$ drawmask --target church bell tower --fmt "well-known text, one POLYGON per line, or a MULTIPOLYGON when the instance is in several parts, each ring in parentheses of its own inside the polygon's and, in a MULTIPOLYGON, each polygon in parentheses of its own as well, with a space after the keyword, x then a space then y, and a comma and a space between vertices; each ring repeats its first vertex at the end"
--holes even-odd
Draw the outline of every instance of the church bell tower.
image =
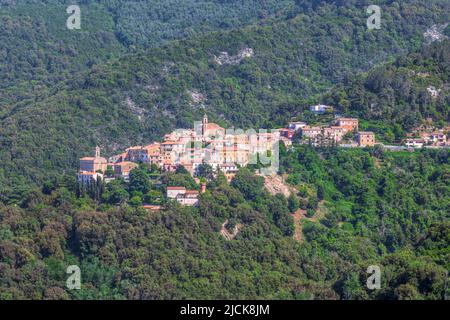
POLYGON ((202 135, 205 135, 208 123, 208 116, 205 114, 203 118, 202 125, 202 135))

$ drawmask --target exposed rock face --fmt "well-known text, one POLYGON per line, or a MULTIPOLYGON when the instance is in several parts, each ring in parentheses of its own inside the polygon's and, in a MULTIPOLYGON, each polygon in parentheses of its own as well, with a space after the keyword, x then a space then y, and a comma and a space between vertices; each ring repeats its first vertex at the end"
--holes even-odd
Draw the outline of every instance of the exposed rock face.
POLYGON ((285 197, 289 197, 294 191, 295 194, 295 190, 291 187, 287 185, 281 176, 277 175, 273 175, 271 176, 265 176, 265 188, 273 195, 279 194, 283 194, 285 197))
POLYGON ((193 90, 188 90, 187 93, 189 95, 191 102, 189 102, 190 106, 194 108, 195 109, 203 108, 204 110, 207 106, 206 105, 207 99, 206 95, 196 90, 192 89, 193 90))
POLYGON ((439 97, 441 90, 442 89, 437 89, 433 86, 429 86, 427 89, 427 90, 432 97, 435 98, 439 97))
POLYGON ((221 53, 218 57, 214 57, 215 62, 219 64, 220 65, 228 65, 226 64, 235 65, 241 63, 244 59, 253 57, 254 55, 254 50, 250 48, 245 48, 241 50, 236 55, 232 56, 230 56, 228 52, 221 52, 221 53))
POLYGON ((127 98, 125 102, 126 105, 135 116, 142 122, 145 115, 147 112, 146 110, 137 106, 136 106, 135 102, 130 98, 132 97, 127 97, 127 98))
POLYGON ((225 240, 230 241, 234 239, 238 234, 240 230, 241 230, 243 226, 242 224, 238 224, 233 228, 233 232, 230 232, 226 227, 229 221, 228 222, 228 218, 222 225, 222 227, 220 232, 222 236, 223 236, 225 240))
POLYGON ((205 95, 196 90, 189 90, 188 93, 194 103, 199 104, 200 104, 206 101, 207 99, 205 95))
POLYGON ((448 23, 441 25, 434 25, 429 28, 423 35, 424 35, 425 41, 428 45, 436 41, 444 41, 442 40, 449 38, 443 34, 443 32, 447 27, 450 24, 448 23))

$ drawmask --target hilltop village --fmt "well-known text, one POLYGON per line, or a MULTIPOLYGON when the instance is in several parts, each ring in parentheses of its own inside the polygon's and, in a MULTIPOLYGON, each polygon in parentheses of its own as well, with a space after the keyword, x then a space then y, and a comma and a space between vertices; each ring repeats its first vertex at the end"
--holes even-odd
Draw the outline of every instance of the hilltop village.
MULTIPOLYGON (((266 157, 270 161, 277 156, 280 141, 289 149, 294 143, 307 144, 324 147, 330 146, 353 147, 373 147, 377 143, 374 132, 359 131, 359 120, 355 118, 337 117, 329 125, 311 126, 304 122, 290 122, 286 128, 256 131, 230 130, 224 128, 215 123, 210 123, 206 114, 201 122, 196 122, 193 129, 178 129, 164 136, 163 142, 156 142, 143 146, 134 146, 127 149, 122 153, 113 156, 108 159, 100 156, 100 147, 96 148, 95 157, 82 157, 79 163, 78 182, 82 185, 87 185, 100 180, 106 183, 118 178, 128 181, 130 172, 142 163, 152 165, 165 172, 174 172, 181 166, 195 178, 201 166, 208 165, 215 172, 222 172, 229 182, 233 179, 240 167, 258 163, 261 157, 266 157)), ((447 146, 447 137, 442 131, 425 134, 427 128, 421 128, 422 135, 421 139, 407 138, 403 143, 408 147, 423 147, 427 144, 437 146, 447 146)), ((191 190, 178 186, 167 186, 166 197, 177 201, 183 205, 197 205, 199 191, 191 190)), ((310 111, 317 114, 327 112, 331 107, 319 105, 310 107, 310 111)), ((201 184, 201 192, 205 192, 207 185, 201 184)))

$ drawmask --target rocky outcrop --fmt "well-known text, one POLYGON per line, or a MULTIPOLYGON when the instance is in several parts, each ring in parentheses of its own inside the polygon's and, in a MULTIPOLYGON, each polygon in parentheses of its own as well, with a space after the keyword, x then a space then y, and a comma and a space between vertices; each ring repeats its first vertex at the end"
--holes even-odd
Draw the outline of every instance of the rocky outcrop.
POLYGON ((446 29, 449 24, 447 22, 446 24, 440 25, 434 25, 429 28, 423 35, 424 35, 425 41, 428 45, 436 41, 444 41, 442 40, 449 38, 443 34, 444 30, 446 29))
POLYGON ((222 227, 220 233, 223 237, 225 240, 230 241, 234 239, 238 234, 242 228, 244 226, 241 224, 236 224, 231 233, 226 227, 229 221, 228 218, 222 225, 222 227))
POLYGON ((289 197, 292 193, 295 193, 295 189, 287 185, 282 177, 278 175, 274 175, 270 176, 265 176, 265 188, 273 195, 279 194, 283 194, 285 197, 289 197))
POLYGON ((250 48, 245 48, 241 50, 235 55, 231 55, 230 56, 228 52, 221 52, 219 56, 214 56, 214 59, 217 64, 222 65, 235 65, 241 63, 244 59, 253 57, 254 55, 254 50, 250 48))

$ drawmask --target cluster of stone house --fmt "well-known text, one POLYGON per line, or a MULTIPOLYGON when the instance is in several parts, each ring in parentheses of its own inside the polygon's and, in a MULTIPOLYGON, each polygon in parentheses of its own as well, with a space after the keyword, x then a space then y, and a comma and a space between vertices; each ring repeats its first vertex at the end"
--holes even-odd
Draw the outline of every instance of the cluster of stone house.
POLYGON ((230 182, 238 171, 240 166, 246 166, 254 160, 256 154, 267 154, 277 149, 280 141, 287 146, 291 146, 294 135, 300 132, 302 143, 311 143, 315 145, 323 145, 333 143, 338 144, 342 141, 345 134, 349 132, 357 132, 357 144, 362 147, 373 146, 375 142, 375 134, 371 132, 358 132, 359 126, 359 119, 349 118, 337 118, 334 124, 327 127, 321 126, 310 126, 303 122, 290 122, 287 128, 258 132, 249 130, 245 132, 241 130, 227 130, 214 123, 210 123, 206 114, 201 122, 196 122, 194 129, 179 129, 164 136, 163 143, 155 142, 148 145, 130 147, 122 153, 112 156, 108 160, 100 156, 100 150, 97 146, 95 157, 80 158, 80 169, 78 175, 78 182, 85 184, 100 178, 106 181, 120 177, 128 181, 130 172, 141 163, 153 164, 164 171, 175 171, 179 166, 183 166, 194 176, 197 172, 199 166, 206 163, 211 166, 214 170, 223 172, 230 182), (104 177, 109 167, 108 175, 104 177))
POLYGON ((200 165, 207 163, 215 170, 221 170, 230 180, 241 166, 247 165, 255 154, 267 152, 274 149, 279 139, 279 132, 250 132, 227 130, 214 123, 210 123, 206 114, 202 122, 198 122, 193 129, 179 129, 165 135, 163 143, 154 143, 149 145, 129 148, 124 153, 108 159, 112 162, 140 162, 153 164, 166 171, 174 171, 180 166, 184 167, 194 176, 200 165))
POLYGON ((369 147, 374 146, 376 142, 374 133, 372 132, 359 131, 359 120, 355 118, 337 118, 333 124, 329 126, 311 126, 303 122, 291 122, 288 127, 288 128, 281 131, 281 136, 292 138, 298 132, 301 134, 301 143, 310 143, 314 145, 321 145, 338 144, 342 142, 345 135, 349 132, 356 132, 356 142, 359 147, 369 147))
POLYGON ((407 138, 402 142, 405 146, 414 148, 435 147, 443 147, 450 146, 450 140, 448 140, 444 130, 443 129, 430 132, 420 132, 419 134, 420 138, 407 138))
POLYGON ((180 166, 185 167, 192 175, 196 174, 200 165, 208 163, 214 170, 223 172, 230 181, 238 171, 239 166, 245 166, 253 161, 257 154, 268 154, 278 148, 279 141, 284 139, 290 142, 290 140, 280 136, 280 130, 274 130, 270 132, 262 130, 258 132, 251 130, 246 131, 233 129, 227 130, 214 123, 210 123, 206 114, 201 122, 196 123, 194 129, 179 129, 169 134, 165 135, 162 143, 157 142, 144 146, 136 146, 128 148, 122 153, 111 157, 107 160, 101 157, 98 149, 95 157, 84 158, 80 159, 80 166, 79 181, 86 181, 91 178, 95 180, 106 172, 107 167, 112 168, 114 173, 113 178, 122 177, 127 181, 130 171, 137 167, 139 163, 153 164, 164 171, 174 171, 180 166), (82 174, 87 176, 84 180, 81 178, 82 174))
POLYGON ((422 148, 427 146, 432 147, 442 147, 449 146, 450 142, 447 138, 447 136, 442 129, 438 131, 429 133, 424 133, 420 134, 420 138, 408 138, 403 141, 404 145, 408 147, 418 148, 422 148))
POLYGON ((424 122, 418 126, 412 129, 410 132, 406 134, 406 139, 402 140, 403 145, 410 148, 439 147, 450 147, 450 140, 447 133, 450 132, 450 127, 438 128, 433 124, 433 118, 426 118, 424 122))

